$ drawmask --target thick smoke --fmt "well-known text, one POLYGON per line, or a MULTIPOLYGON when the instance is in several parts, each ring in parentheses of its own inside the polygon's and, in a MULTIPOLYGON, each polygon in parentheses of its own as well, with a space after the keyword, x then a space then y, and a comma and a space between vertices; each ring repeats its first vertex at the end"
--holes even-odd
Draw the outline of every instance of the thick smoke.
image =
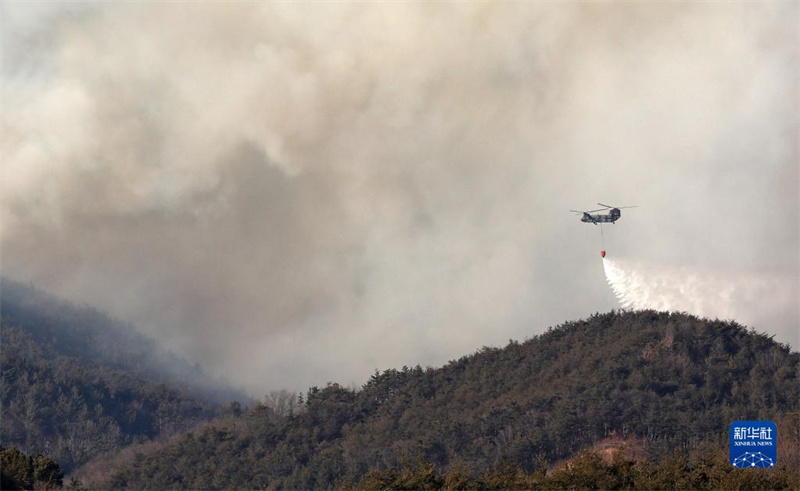
MULTIPOLYGON (((52 4, 2 3, 2 87, 0 211, 3 273, 132 320, 169 347, 246 385, 256 396, 277 387, 298 388, 331 380, 361 382, 374 368, 443 362, 482 346, 532 335, 557 322, 612 308, 614 300, 596 275, 596 228, 578 222, 567 210, 599 202, 640 206, 607 231, 608 252, 660 264, 703 265, 713 274, 778 277, 796 290, 798 238, 797 173, 798 42, 797 3, 735 4, 454 3, 126 2, 52 4)), ((796 343, 797 305, 750 318, 757 327, 796 343)))
POLYGON ((788 278, 761 273, 752 275, 715 273, 698 267, 681 266, 673 267, 606 259, 602 260, 608 283, 623 308, 687 312, 699 316, 712 318, 731 319, 750 325, 768 320, 775 322, 775 317, 796 307, 798 295, 797 283, 788 278))

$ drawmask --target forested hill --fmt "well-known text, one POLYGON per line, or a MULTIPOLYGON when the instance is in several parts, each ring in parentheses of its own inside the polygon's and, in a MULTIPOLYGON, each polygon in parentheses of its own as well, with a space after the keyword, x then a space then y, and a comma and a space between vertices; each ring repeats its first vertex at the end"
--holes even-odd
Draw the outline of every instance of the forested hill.
POLYGON ((529 472, 565 457, 609 435, 642 440, 652 462, 681 449, 690 452, 697 447, 725 448, 729 422, 750 419, 783 420, 786 413, 798 411, 800 355, 766 337, 730 322, 702 320, 688 315, 648 312, 614 312, 562 325, 523 343, 512 342, 502 349, 484 349, 437 369, 407 368, 376 373, 362 389, 355 391, 333 385, 308 390, 303 411, 285 417, 260 404, 235 418, 231 417, 184 436, 120 466, 107 486, 141 488, 259 488, 271 486, 299 489, 325 487, 344 482, 355 482, 368 471, 396 468, 404 461, 421 459, 443 470, 454 464, 478 473, 508 462, 529 472))
POLYGON ((6 278, 0 278, 0 319, 2 386, 0 433, 0 445, 15 445, 29 453, 41 452, 55 459, 65 472, 101 453, 112 452, 126 445, 181 431, 219 414, 221 401, 244 397, 240 393, 203 381, 206 377, 199 369, 158 348, 153 340, 138 333, 131 327, 91 308, 77 306, 57 299, 31 287, 6 278))

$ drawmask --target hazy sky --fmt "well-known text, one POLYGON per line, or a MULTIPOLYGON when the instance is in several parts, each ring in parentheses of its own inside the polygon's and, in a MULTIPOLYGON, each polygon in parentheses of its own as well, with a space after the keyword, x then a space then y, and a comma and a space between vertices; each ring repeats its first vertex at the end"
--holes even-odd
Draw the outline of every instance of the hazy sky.
POLYGON ((567 209, 592 209, 597 202, 637 206, 604 232, 609 257, 679 282, 690 273, 692 302, 706 315, 734 318, 798 347, 798 122, 800 62, 797 3, 544 3, 354 3, 338 2, 2 3, 2 84, 0 216, 3 273, 128 319, 187 358, 246 386, 255 396, 280 387, 298 389, 331 381, 361 383, 377 368, 442 363, 480 348, 534 335, 551 325, 619 307, 602 271, 599 227, 581 223, 567 209), (722 308, 713 301, 723 283, 737 301, 722 308))

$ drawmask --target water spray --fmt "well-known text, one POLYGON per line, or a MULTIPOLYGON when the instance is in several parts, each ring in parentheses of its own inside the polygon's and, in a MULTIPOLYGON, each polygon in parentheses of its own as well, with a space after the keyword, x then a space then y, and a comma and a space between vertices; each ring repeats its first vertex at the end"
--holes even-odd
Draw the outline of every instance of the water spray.
POLYGON ((733 274, 707 270, 696 266, 678 266, 603 258, 603 266, 607 281, 621 307, 634 310, 647 309, 686 312, 703 317, 733 319, 746 324, 758 319, 769 319, 771 313, 785 311, 795 305, 797 288, 792 279, 764 274, 733 274))

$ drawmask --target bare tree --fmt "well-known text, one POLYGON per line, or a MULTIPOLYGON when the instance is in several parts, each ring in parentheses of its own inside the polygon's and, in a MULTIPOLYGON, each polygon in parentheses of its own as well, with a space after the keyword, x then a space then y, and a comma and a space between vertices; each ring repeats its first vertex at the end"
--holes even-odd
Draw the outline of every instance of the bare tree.
POLYGON ((285 389, 271 391, 265 396, 264 405, 272 409, 275 414, 280 417, 287 417, 297 413, 299 409, 298 398, 298 394, 289 391, 285 389))

